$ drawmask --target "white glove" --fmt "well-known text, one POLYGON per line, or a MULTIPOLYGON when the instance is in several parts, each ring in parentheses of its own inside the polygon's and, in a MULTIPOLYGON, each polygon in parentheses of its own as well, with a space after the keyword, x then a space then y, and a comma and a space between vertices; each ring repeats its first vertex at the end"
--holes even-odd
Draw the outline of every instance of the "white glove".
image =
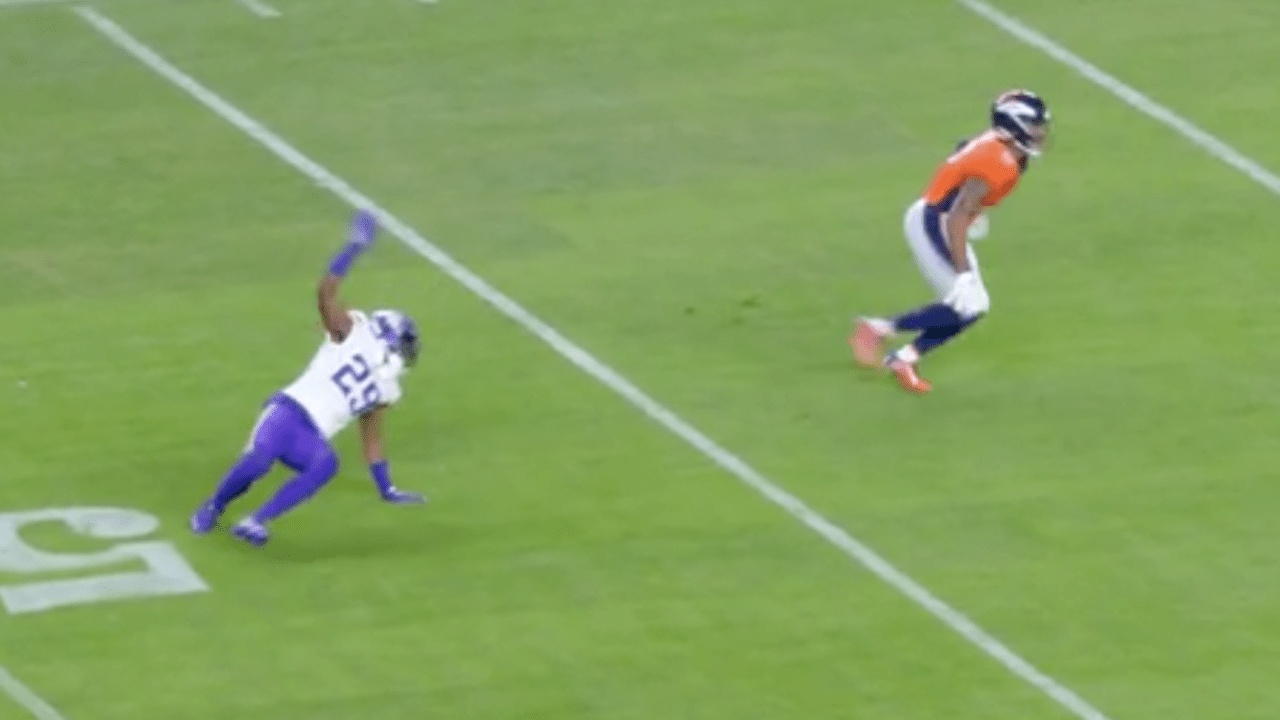
POLYGON ((951 289, 943 302, 954 309, 964 320, 969 320, 988 311, 990 305, 989 296, 975 272, 969 271, 961 273, 957 276, 951 289))
POLYGON ((967 231, 967 239, 971 241, 976 241, 985 238, 989 232, 989 221, 985 213, 976 216, 971 223, 967 231))

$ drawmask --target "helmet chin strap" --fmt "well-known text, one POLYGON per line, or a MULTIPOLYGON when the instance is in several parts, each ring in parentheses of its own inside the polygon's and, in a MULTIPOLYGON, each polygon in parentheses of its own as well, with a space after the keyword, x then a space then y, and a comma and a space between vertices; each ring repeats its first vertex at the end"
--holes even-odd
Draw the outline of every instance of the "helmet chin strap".
POLYGON ((1008 131, 1002 128, 995 128, 997 135, 1002 139, 1010 143, 1023 153, 1030 157, 1038 157, 1042 154, 1042 150, 1021 142, 1008 131))
POLYGON ((1040 157, 1043 151, 1043 145, 1045 141, 1045 137, 1043 135, 1038 138, 1032 138, 1038 143, 1034 145, 1030 144, 1018 143, 1016 144, 1030 157, 1040 157))

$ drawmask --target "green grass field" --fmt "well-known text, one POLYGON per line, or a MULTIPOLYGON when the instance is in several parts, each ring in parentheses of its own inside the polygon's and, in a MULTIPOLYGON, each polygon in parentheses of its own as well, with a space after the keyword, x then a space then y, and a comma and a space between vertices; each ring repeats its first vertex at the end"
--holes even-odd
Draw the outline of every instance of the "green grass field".
MULTIPOLYGON (((1268 218, 1277 197, 1227 165, 953 2, 822 0, 542 0, 271 0, 282 16, 264 21, 230 0, 106 0, 97 6, 131 33, 446 249, 453 256, 1116 720, 1274 720, 1280 712, 1280 586, 1274 530, 1280 495, 1275 476, 1280 247, 1268 218), (852 365, 844 340, 853 314, 902 310, 930 298, 900 237, 901 213, 955 140, 983 126, 988 99, 1011 86, 1037 89, 1055 110, 1054 144, 992 220, 992 237, 977 246, 993 301, 991 316, 921 366, 937 390, 920 399, 852 365)), ((432 497, 423 509, 379 504, 350 433, 337 442, 346 464, 318 499, 281 521, 265 549, 188 533, 185 519, 237 454, 265 396, 298 373, 318 340, 313 284, 340 240, 350 208, 112 44, 64 5, 0 5, 0 405, 0 587, 139 573, 163 553, 174 593, 0 614, 0 664, 71 720, 509 720, 1070 720, 1062 708, 388 235, 357 267, 343 291, 357 307, 400 306, 425 328, 425 352, 386 428, 395 481, 432 497), (111 513, 74 531, 61 519, 84 507, 141 511, 160 527, 111 513)), ((1280 168, 1278 5, 1274 0, 1001 0, 1000 6, 1271 168, 1280 168)), ((232 510, 248 512, 285 476, 277 471, 232 510)), ((0 693, 0 719, 27 720, 28 710, 0 693)))

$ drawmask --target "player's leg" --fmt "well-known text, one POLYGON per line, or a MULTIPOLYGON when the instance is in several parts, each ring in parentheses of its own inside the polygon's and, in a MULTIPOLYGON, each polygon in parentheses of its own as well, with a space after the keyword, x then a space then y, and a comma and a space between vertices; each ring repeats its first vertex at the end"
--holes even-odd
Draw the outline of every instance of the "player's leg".
POLYGON ((953 338, 978 320, 981 316, 963 320, 955 325, 927 328, 910 343, 894 353, 910 362, 918 362, 919 358, 953 338))
MULTIPOLYGON (((916 393, 926 392, 932 387, 916 373, 915 367, 922 355, 936 348, 968 327, 976 318, 964 319, 951 307, 941 300, 950 292, 958 274, 951 262, 939 217, 925 209, 921 201, 910 207, 904 218, 904 235, 921 272, 934 291, 937 301, 891 318, 860 318, 851 342, 854 346, 855 355, 862 364, 872 364, 872 353, 879 350, 884 340, 898 332, 919 332, 915 340, 885 357, 881 362, 893 370, 903 388, 916 393)), ((968 260, 975 274, 979 272, 976 255, 970 245, 966 250, 968 260)))
POLYGON ((267 524, 308 500, 336 475, 338 468, 338 457, 328 442, 313 427, 309 425, 298 429, 290 446, 281 458, 284 463, 298 470, 296 474, 281 486, 273 496, 254 512, 236 525, 232 530, 233 534, 253 544, 264 544, 269 536, 267 524))
POLYGON ((290 431, 288 413, 274 399, 263 410, 250 433, 248 441, 241 455, 223 477, 212 494, 190 517, 191 530, 201 535, 215 528, 218 519, 232 501, 244 493, 259 479, 268 473, 273 463, 282 453, 287 443, 290 431))
MULTIPOLYGON (((936 303, 921 309, 899 316, 894 321, 895 328, 921 330, 919 335, 908 347, 915 349, 914 354, 907 350, 907 358, 913 358, 909 362, 916 362, 920 357, 951 339, 978 320, 981 315, 964 319, 946 304, 936 303), (938 305, 950 312, 938 312, 938 305)), ((981 273, 976 254, 970 245, 966 249, 967 261, 980 286, 982 285, 981 273)))
MULTIPOLYGON (((915 350, 915 355, 917 359, 951 339, 980 319, 983 315, 967 318, 962 318, 957 314, 954 322, 923 326, 921 334, 909 345, 915 350)), ((978 285, 982 286, 981 272, 976 254, 970 245, 966 250, 967 258, 969 265, 977 279, 978 285)))
POLYGON ((890 318, 874 317, 862 317, 856 321, 854 333, 848 338, 856 360, 866 367, 881 367, 886 363, 883 343, 895 334, 902 332, 919 332, 928 328, 952 325, 960 320, 958 314, 941 300, 949 293, 957 274, 949 259, 948 250, 939 230, 936 237, 931 237, 926 222, 926 211, 923 201, 918 201, 907 209, 903 219, 904 237, 921 274, 934 291, 937 301, 890 318))
MULTIPOLYGON (((922 357, 953 338, 972 325, 983 316, 962 317, 948 306, 938 303, 950 312, 950 318, 944 317, 945 313, 938 313, 928 319, 917 317, 934 312, 927 308, 895 318, 895 323, 899 328, 906 324, 918 324, 920 332, 914 340, 893 352, 886 358, 885 363, 895 374, 901 386, 908 391, 919 393, 929 392, 931 385, 917 374, 916 366, 922 357)), ((982 281, 976 255, 971 246, 967 250, 967 258, 980 286, 982 281)))

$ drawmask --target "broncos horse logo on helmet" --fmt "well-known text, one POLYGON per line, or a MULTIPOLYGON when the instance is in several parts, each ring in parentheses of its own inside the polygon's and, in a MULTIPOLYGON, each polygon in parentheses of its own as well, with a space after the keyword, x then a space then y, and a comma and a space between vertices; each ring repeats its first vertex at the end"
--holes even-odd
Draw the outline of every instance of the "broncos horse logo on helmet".
POLYGON ((374 325, 375 334, 389 344, 394 352, 401 356, 406 366, 414 365, 420 351, 419 334, 417 328, 413 320, 400 311, 383 309, 372 312, 371 319, 374 325))
POLYGON ((994 130, 1030 156, 1038 156, 1042 151, 1048 131, 1051 116, 1044 101, 1036 94, 1027 90, 1018 89, 1005 92, 996 98, 991 107, 991 123, 994 130))

